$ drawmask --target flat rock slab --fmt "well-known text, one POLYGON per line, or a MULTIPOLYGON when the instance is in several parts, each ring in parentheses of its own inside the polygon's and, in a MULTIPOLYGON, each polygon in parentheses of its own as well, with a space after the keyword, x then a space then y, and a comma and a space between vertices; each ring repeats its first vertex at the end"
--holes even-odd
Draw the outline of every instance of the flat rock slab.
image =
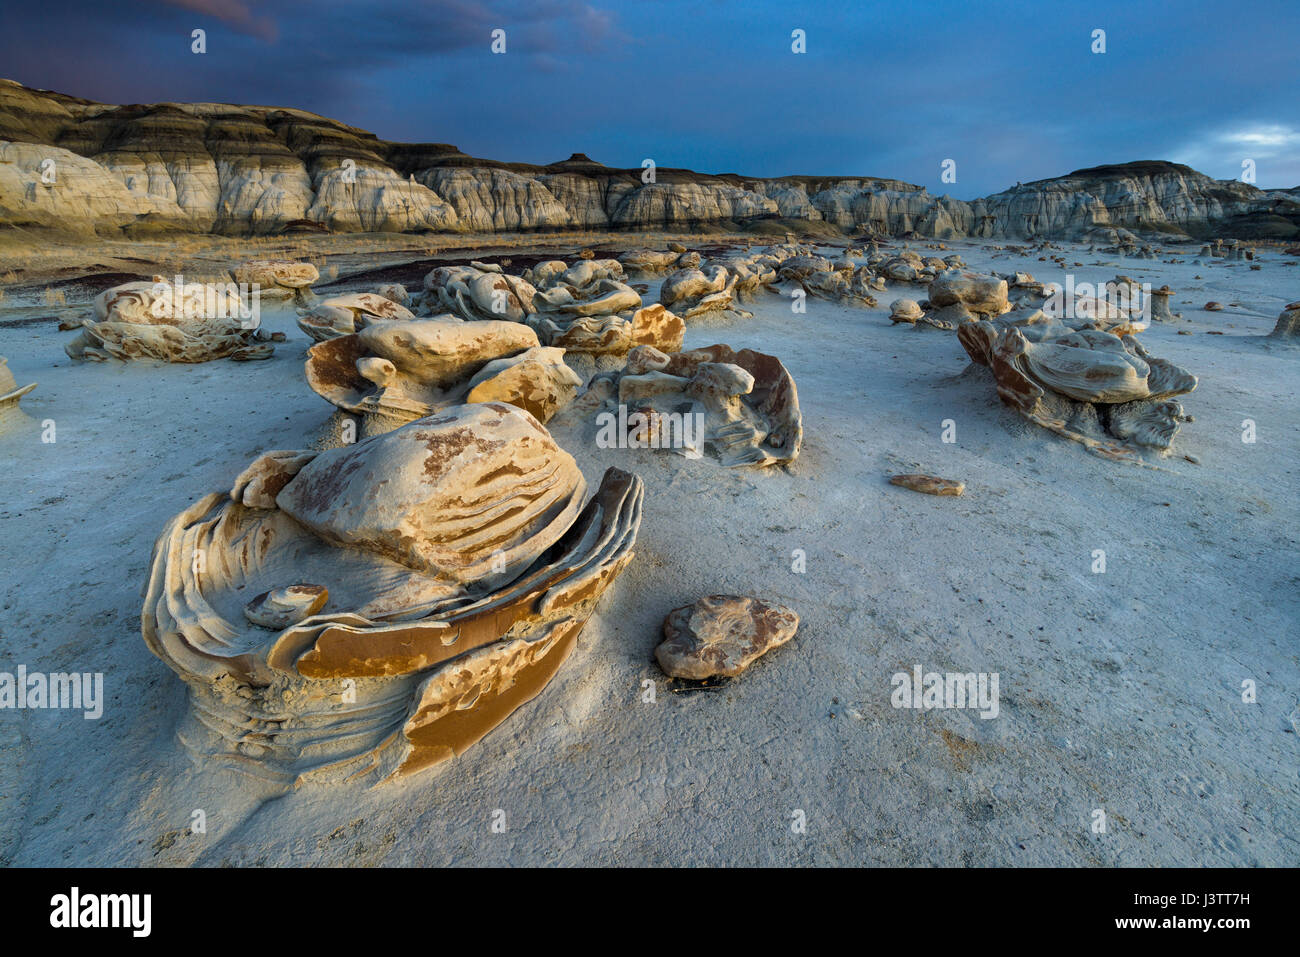
POLYGON ((916 473, 893 475, 890 479, 891 484, 927 494, 943 496, 959 496, 963 494, 965 487, 964 482, 916 473))
POLYGON ((664 672, 673 677, 699 681, 720 676, 736 677, 763 654, 793 638, 799 625, 799 615, 785 606, 751 597, 712 594, 692 604, 675 609, 664 619, 663 630, 665 639, 655 650, 656 657, 664 672))

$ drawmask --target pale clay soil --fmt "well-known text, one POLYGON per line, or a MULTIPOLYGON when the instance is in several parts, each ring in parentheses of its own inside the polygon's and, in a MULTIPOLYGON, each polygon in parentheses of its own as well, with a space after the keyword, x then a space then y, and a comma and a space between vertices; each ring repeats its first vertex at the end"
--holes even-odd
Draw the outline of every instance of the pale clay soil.
MULTIPOLYGON (((22 405, 37 420, 54 419, 58 441, 43 445, 39 423, 0 441, 0 669, 103 671, 107 704, 98 722, 72 712, 0 710, 0 863, 59 865, 313 864, 1300 865, 1300 549, 1300 405, 1300 348, 1268 347, 1265 339, 1284 303, 1300 298, 1300 270, 1272 251, 1257 272, 1242 264, 1124 260, 1064 245, 1078 282, 1124 275, 1175 289, 1172 305, 1186 320, 1142 333, 1147 348, 1200 376, 1173 453, 1155 470, 1108 462, 1027 423, 998 401, 990 377, 972 372, 954 333, 889 325, 889 301, 924 297, 924 287, 891 283, 876 310, 809 302, 804 316, 776 295, 759 300, 753 320, 687 327, 687 347, 723 342, 777 354, 796 378, 806 429, 802 454, 790 470, 730 470, 665 451, 596 449, 594 420, 553 422, 554 438, 577 458, 593 488, 608 465, 635 471, 647 485, 636 559, 606 595, 555 682, 461 759, 382 787, 310 785, 265 803, 247 780, 194 765, 174 735, 187 703, 183 683, 147 651, 139 631, 140 595, 154 539, 169 516, 230 480, 260 452, 310 446, 332 409, 303 382, 304 337, 287 308, 264 312, 266 328, 289 333, 269 362, 73 364, 52 322, 14 326, 13 319, 60 311, 0 303, 0 346, 20 384, 40 382, 22 405), (803 618, 796 638, 720 689, 677 693, 651 655, 668 610, 715 592, 754 594, 793 606, 803 618), (919 664, 927 671, 998 672, 1001 714, 893 709, 890 676, 919 664), (964 498, 935 498, 886 484, 888 475, 919 470, 965 481, 964 498), (1092 550, 1106 550, 1107 573, 1092 574, 1092 550), (193 810, 205 810, 207 834, 190 833, 193 810), (957 442, 941 442, 942 420, 956 421, 957 442), (1244 418, 1256 422, 1257 442, 1241 442, 1244 418), (1245 679, 1256 682, 1258 703, 1241 701, 1245 679), (794 550, 806 552, 806 572, 791 571, 794 550), (1105 811, 1106 833, 1093 833, 1094 810, 1105 811), (642 702, 645 680, 655 682, 655 703, 642 702), (1207 314, 1209 299, 1240 304, 1207 314)), ((1053 264, 950 241, 971 266, 1064 281, 1053 264)))

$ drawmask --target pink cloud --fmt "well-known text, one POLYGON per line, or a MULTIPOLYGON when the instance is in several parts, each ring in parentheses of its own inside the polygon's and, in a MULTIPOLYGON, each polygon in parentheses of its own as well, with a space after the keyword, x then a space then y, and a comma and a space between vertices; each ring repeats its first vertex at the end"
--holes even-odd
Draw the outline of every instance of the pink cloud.
POLYGON ((278 38, 278 26, 270 17, 256 17, 247 5, 239 0, 163 0, 170 5, 218 19, 239 32, 273 42, 278 38))

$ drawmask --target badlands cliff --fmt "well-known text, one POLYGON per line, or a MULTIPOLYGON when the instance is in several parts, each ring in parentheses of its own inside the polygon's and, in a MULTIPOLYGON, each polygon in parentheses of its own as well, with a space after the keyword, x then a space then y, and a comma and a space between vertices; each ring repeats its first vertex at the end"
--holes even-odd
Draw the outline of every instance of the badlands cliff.
POLYGON ((477 233, 577 229, 807 228, 894 236, 1079 239, 1111 243, 1132 234, 1290 240, 1300 238, 1300 189, 1264 190, 1233 180, 1214 180, 1187 167, 1167 162, 1139 162, 1083 170, 971 201, 932 195, 920 187, 892 179, 801 176, 767 179, 657 168, 651 183, 643 170, 608 168, 580 154, 546 167, 473 158, 446 144, 401 144, 302 110, 216 104, 108 105, 0 80, 0 226, 105 236, 141 236, 172 232, 262 235, 298 230, 477 233))

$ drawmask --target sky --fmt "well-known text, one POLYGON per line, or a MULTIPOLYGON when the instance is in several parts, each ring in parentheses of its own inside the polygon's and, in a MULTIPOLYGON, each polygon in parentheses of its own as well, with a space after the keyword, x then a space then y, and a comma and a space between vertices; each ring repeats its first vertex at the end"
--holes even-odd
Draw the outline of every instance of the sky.
POLYGON ((907 0, 802 3, 797 0, 359 0, 349 3, 327 0, 5 0, 0 10, 0 77, 107 103, 198 101, 288 106, 316 112, 396 141, 452 143, 472 156, 544 165, 579 151, 612 167, 639 167, 649 158, 659 166, 763 176, 798 174, 893 177, 963 199, 1091 166, 1154 158, 1181 162, 1217 178, 1238 178, 1250 159, 1260 188, 1300 186, 1300 75, 1294 54, 1300 34, 1300 0, 1031 0, 907 0), (206 53, 192 52, 195 29, 205 30, 206 53), (505 53, 492 52, 494 30, 505 30, 505 53), (805 53, 794 52, 796 30, 803 31, 805 53))

